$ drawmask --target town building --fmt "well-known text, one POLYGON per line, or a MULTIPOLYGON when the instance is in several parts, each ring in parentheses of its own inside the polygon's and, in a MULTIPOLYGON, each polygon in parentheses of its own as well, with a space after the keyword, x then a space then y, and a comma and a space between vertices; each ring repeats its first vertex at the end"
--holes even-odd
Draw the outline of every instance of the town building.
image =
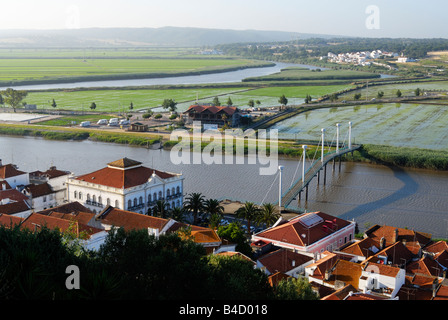
POLYGON ((242 115, 240 111, 237 107, 231 106, 198 105, 192 105, 183 113, 188 116, 186 123, 189 124, 193 123, 195 121, 201 122, 203 126, 205 125, 204 129, 207 129, 207 125, 216 125, 217 127, 221 127, 227 124, 231 127, 237 127, 240 123, 242 115))
POLYGON ((29 175, 30 183, 35 184, 39 184, 48 183, 51 187, 53 191, 55 200, 56 202, 56 206, 63 204, 66 200, 66 180, 73 176, 73 172, 61 170, 55 166, 51 166, 49 169, 43 172, 39 171, 30 172, 29 175))
POLYGON ((32 212, 32 208, 31 203, 28 197, 20 192, 19 190, 15 189, 6 189, 4 190, 0 190, 0 214, 4 214, 22 218, 28 217, 32 212))
POLYGON ((317 259, 324 251, 331 251, 335 250, 354 239, 355 225, 354 221, 347 221, 322 212, 312 212, 297 216, 291 219, 286 221, 280 218, 273 226, 252 236, 252 242, 261 241, 265 243, 271 243, 275 246, 292 250, 309 255, 317 259))
POLYGON ((101 169, 93 172, 74 177, 69 178, 66 183, 67 187, 67 201, 70 202, 76 201, 80 202, 95 213, 101 212, 105 207, 110 206, 121 209, 139 213, 146 214, 148 210, 153 208, 158 200, 165 200, 168 209, 182 206, 183 202, 183 174, 164 172, 143 166, 141 162, 126 158, 124 158, 107 164, 107 167, 101 169))
POLYGON ((30 183, 29 178, 29 174, 18 169, 17 165, 9 164, 3 165, 0 158, 0 184, 2 187, 2 189, 6 189, 8 187, 14 189, 18 187, 22 187, 30 183))

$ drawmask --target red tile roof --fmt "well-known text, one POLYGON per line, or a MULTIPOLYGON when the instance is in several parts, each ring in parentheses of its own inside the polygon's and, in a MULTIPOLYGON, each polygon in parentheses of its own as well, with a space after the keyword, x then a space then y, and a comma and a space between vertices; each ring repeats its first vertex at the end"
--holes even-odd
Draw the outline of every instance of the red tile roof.
POLYGON ((161 230, 167 224, 169 220, 128 211, 108 206, 100 213, 95 218, 105 224, 116 227, 122 227, 126 230, 141 229, 145 229, 149 228, 161 230))
POLYGON ((92 213, 92 211, 80 203, 75 201, 76 202, 72 202, 68 203, 55 207, 40 211, 38 213, 47 215, 52 213, 50 212, 69 213, 85 212, 92 213))
MULTIPOLYGON (((27 229, 31 231, 36 231, 41 229, 45 227, 49 229, 57 229, 62 232, 68 231, 72 223, 71 221, 54 217, 52 217, 35 213, 33 213, 25 219, 22 223, 20 228, 27 229)), ((75 232, 78 233, 77 223, 75 232)))
POLYGON ((7 164, 0 167, 0 179, 4 179, 20 175, 25 174, 25 172, 18 170, 15 166, 11 164, 7 164))
POLYGON ((192 105, 183 113, 188 113, 192 112, 201 113, 206 111, 210 112, 214 114, 218 113, 223 112, 229 115, 233 115, 234 113, 238 111, 237 107, 227 106, 216 106, 196 105, 192 105))
POLYGON ((26 186, 25 185, 24 191, 28 192, 34 198, 46 195, 52 194, 55 192, 51 189, 53 188, 47 183, 43 183, 41 184, 30 184, 26 186))
POLYGON ((349 225, 350 222, 327 214, 322 212, 314 212, 308 213, 296 217, 284 223, 261 232, 256 236, 261 238, 273 240, 300 246, 308 246, 326 237, 330 234, 349 225), (335 224, 333 230, 327 227, 333 223, 335 224))
POLYGON ((124 159, 109 163, 108 167, 86 174, 77 177, 76 180, 84 181, 95 184, 117 188, 125 188, 123 189, 134 187, 146 183, 154 172, 159 177, 163 179, 171 178, 175 176, 173 174, 156 170, 139 165, 141 163, 128 159, 124 159), (135 165, 128 165, 132 161, 135 165))
POLYGON ((286 273, 293 269, 298 267, 314 259, 312 257, 301 254, 283 248, 267 254, 259 258, 258 260, 271 274, 278 272, 286 273))
POLYGON ((10 227, 15 225, 19 225, 23 220, 23 218, 18 217, 0 213, 0 225, 4 226, 5 227, 10 227))

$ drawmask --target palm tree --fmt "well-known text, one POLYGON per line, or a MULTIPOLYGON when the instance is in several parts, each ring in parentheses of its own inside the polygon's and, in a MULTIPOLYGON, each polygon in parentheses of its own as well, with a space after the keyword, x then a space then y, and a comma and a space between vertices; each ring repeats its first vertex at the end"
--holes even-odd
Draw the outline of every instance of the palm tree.
POLYGON ((250 232, 251 224, 252 221, 256 221, 261 211, 259 207, 257 206, 252 202, 246 202, 244 206, 240 207, 235 213, 238 218, 246 219, 247 223, 247 228, 248 232, 250 232))
POLYGON ((218 227, 221 220, 222 220, 224 211, 224 207, 221 205, 219 200, 215 199, 208 199, 204 201, 204 210, 209 216, 209 220, 212 227, 218 227))
POLYGON ((167 207, 168 203, 164 200, 158 200, 153 208, 153 215, 157 217, 166 218, 168 213, 167 207))
POLYGON ((191 193, 186 197, 186 201, 184 205, 185 208, 193 214, 193 224, 197 224, 198 214, 200 214, 204 209, 204 203, 205 199, 201 193, 191 193))
POLYGON ((179 222, 185 222, 185 218, 186 210, 182 207, 173 207, 169 212, 169 217, 179 222))
POLYGON ((260 214, 257 218, 257 223, 261 224, 265 224, 268 227, 274 224, 281 216, 278 212, 277 208, 274 204, 270 203, 264 203, 261 208, 261 210, 260 214))

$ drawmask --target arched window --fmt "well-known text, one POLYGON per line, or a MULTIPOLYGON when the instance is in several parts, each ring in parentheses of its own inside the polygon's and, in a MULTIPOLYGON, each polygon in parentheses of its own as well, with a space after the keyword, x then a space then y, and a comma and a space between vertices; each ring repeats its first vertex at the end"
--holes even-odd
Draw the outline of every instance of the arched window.
POLYGON ((95 203, 96 201, 96 196, 94 195, 93 194, 92 201, 93 202, 95 203))
POLYGON ((151 194, 149 194, 148 197, 148 203, 152 202, 151 201, 151 194))
POLYGON ((88 192, 87 197, 87 201, 90 201, 90 194, 88 192))
POLYGON ((79 192, 79 199, 82 200, 82 192, 79 192))
POLYGON ((111 205, 111 201, 110 198, 108 198, 107 197, 106 202, 109 207, 111 205))
POLYGON ((175 188, 173 187, 171 192, 174 197, 175 194, 175 188))
POLYGON ((74 197, 76 200, 77 196, 77 191, 74 191, 74 197))
POLYGON ((163 198, 162 193, 162 191, 159 191, 158 196, 159 199, 162 199, 163 198))
POLYGON ((128 203, 128 208, 129 210, 132 206, 132 202, 129 198, 128 203))
POLYGON ((156 192, 154 192, 153 197, 153 201, 157 201, 157 196, 156 192))
POLYGON ((100 195, 98 198, 98 203, 101 204, 102 204, 102 198, 100 195))
POLYGON ((170 194, 170 189, 167 189, 167 197, 170 197, 171 193, 170 194))
POLYGON ((140 196, 139 199, 139 204, 142 205, 143 203, 143 197, 140 196))
POLYGON ((180 192, 180 188, 178 185, 176 189, 177 194, 181 193, 180 192))
POLYGON ((118 208, 119 206, 119 201, 117 200, 115 200, 115 207, 118 208))
POLYGON ((178 199, 177 201, 177 207, 181 206, 180 205, 180 201, 178 199))
POLYGON ((172 204, 172 208, 173 208, 177 207, 175 206, 175 202, 173 200, 172 204))

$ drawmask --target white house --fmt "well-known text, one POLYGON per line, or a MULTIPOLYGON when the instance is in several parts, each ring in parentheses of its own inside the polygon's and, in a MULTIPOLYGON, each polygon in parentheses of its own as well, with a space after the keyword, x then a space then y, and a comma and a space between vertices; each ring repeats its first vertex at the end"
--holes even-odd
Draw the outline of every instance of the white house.
POLYGON ((160 171, 143 166, 141 162, 126 158, 109 163, 105 168, 79 176, 69 178, 66 183, 67 187, 67 202, 77 201, 80 202, 95 213, 101 212, 108 205, 121 209, 135 212, 145 214, 149 209, 153 208, 158 200, 164 200, 167 204, 168 209, 181 206, 183 202, 183 178, 182 174, 172 173, 160 171))
POLYGON ((373 291, 384 291, 385 294, 390 295, 393 299, 405 282, 406 271, 403 269, 386 265, 369 262, 362 269, 361 277, 359 279, 359 290, 366 292, 370 290, 373 291))
POLYGON ((2 165, 2 162, 0 158, 0 181, 2 181, 7 182, 7 183, 10 187, 10 188, 14 189, 17 187, 19 187, 27 185, 30 183, 29 178, 29 174, 26 172, 20 171, 16 165, 10 164, 2 165))
POLYGON ((22 193, 28 197, 31 202, 31 206, 35 212, 41 211, 46 209, 55 207, 63 203, 58 202, 56 198, 56 194, 48 183, 41 184, 29 184, 23 188, 22 193))
POLYGON ((48 170, 44 172, 38 171, 32 172, 29 174, 30 178, 30 182, 36 184, 48 183, 51 187, 54 193, 54 197, 58 205, 63 204, 66 200, 66 188, 67 190, 66 183, 68 178, 73 177, 73 173, 57 169, 54 165, 48 169, 48 170))

